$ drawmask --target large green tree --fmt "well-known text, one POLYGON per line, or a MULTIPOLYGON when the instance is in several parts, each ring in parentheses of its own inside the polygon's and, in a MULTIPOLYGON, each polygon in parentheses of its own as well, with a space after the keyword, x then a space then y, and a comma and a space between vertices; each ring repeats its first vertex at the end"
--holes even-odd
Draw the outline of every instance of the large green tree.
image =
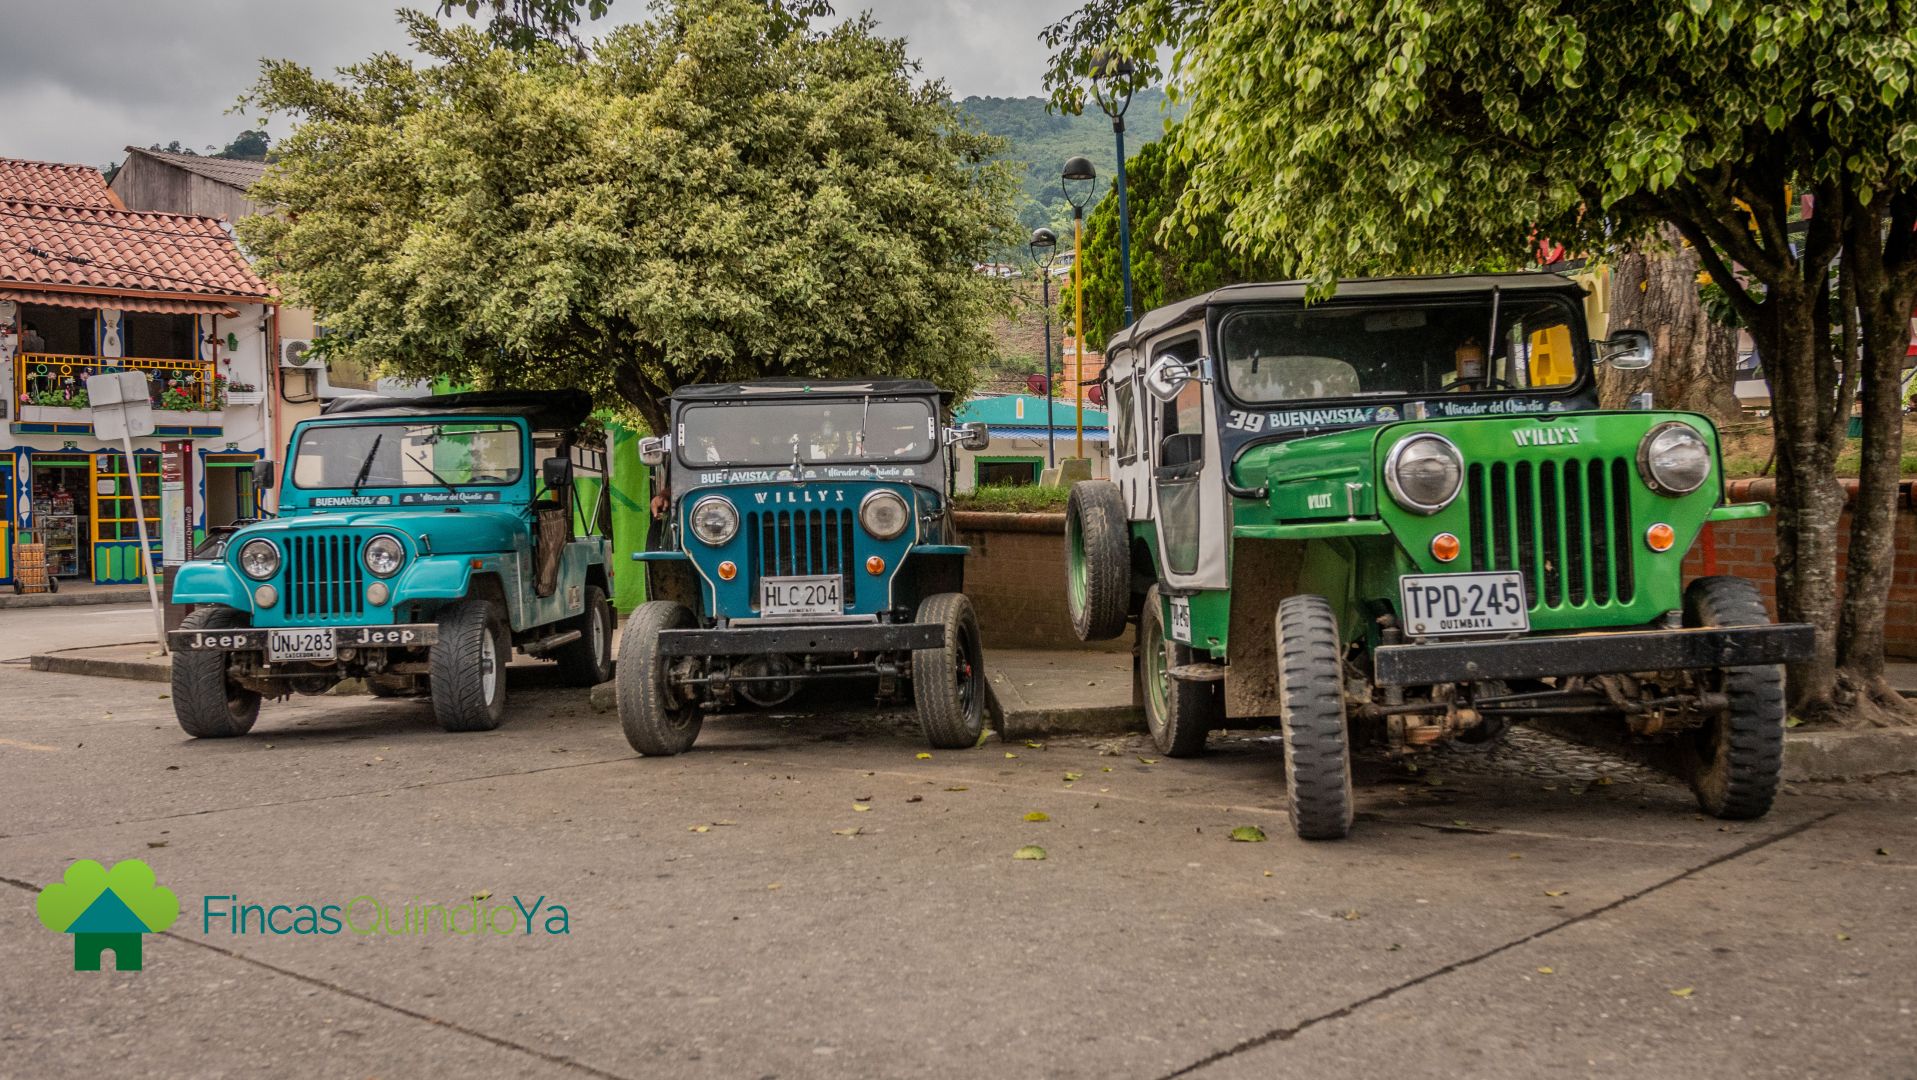
MULTIPOLYGON (((1224 214, 1215 212, 1204 215, 1191 224, 1172 220, 1188 179, 1190 170, 1166 141, 1148 144, 1127 159, 1127 180, 1136 316, 1158 306, 1229 284, 1287 278, 1289 274, 1279 260, 1233 250, 1224 240, 1224 214)), ((1086 217, 1084 243, 1085 332, 1090 348, 1102 349, 1105 341, 1124 324, 1117 199, 1114 191, 1108 191, 1086 217)), ((1067 286, 1061 303, 1063 312, 1073 312, 1072 288, 1067 286)), ((1070 245, 1069 231, 1061 236, 1061 243, 1070 245)), ((1176 138, 1176 127, 1166 138, 1176 138)))
POLYGON ((966 128, 937 81, 922 82, 902 42, 879 37, 866 17, 821 30, 785 5, 739 0, 680 0, 655 6, 649 21, 610 32, 585 57, 559 44, 506 48, 476 28, 446 29, 421 14, 403 16, 422 63, 383 53, 325 80, 290 62, 268 62, 250 103, 297 120, 255 195, 286 213, 243 221, 241 235, 293 302, 313 306, 329 329, 326 348, 389 373, 495 387, 575 386, 622 398, 656 430, 663 430, 665 397, 679 384, 770 376, 917 375, 964 393, 992 349, 989 321, 1002 302, 999 286, 970 269, 1010 228, 1009 181, 1002 168, 980 165, 998 146, 966 128))
MULTIPOLYGON (((1917 5, 1908 0, 1587 0, 1315 0, 1217 5, 1190 0, 1096 0, 1047 32, 1057 52, 1051 80, 1061 105, 1076 104, 1096 46, 1113 45, 1137 57, 1173 56, 1172 86, 1190 105, 1178 144, 1192 171, 1179 211, 1190 222, 1225 208, 1227 244, 1279 257, 1322 279, 1382 265, 1427 270, 1521 252, 1535 229, 1575 250, 1601 251, 1648 237, 1666 222, 1691 244, 1756 341, 1772 385, 1778 452, 1779 614, 1818 627, 1816 658, 1791 670, 1793 699, 1801 714, 1874 715, 1903 706, 1883 680, 1883 614, 1892 572, 1891 541, 1901 443, 1897 386, 1917 284, 1917 5), (1846 576, 1840 586, 1836 555, 1844 496, 1833 475, 1855 393, 1861 386, 1865 436, 1846 576), (1815 203, 1801 234, 1793 230, 1791 207, 1804 195, 1815 203), (1843 296, 1831 305, 1833 263, 1843 296), (1832 310, 1854 333, 1833 333, 1832 310)), ((1148 58, 1137 79, 1161 75, 1148 58)))

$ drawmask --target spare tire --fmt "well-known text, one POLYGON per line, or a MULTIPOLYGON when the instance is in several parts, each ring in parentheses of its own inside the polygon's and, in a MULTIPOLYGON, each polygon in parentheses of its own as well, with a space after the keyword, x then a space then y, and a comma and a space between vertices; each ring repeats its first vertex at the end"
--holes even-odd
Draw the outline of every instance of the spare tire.
POLYGON ((1068 606, 1076 635, 1083 641, 1114 639, 1125 631, 1130 604, 1129 524, 1124 496, 1116 484, 1102 479, 1075 483, 1070 491, 1066 519, 1066 556, 1068 606))

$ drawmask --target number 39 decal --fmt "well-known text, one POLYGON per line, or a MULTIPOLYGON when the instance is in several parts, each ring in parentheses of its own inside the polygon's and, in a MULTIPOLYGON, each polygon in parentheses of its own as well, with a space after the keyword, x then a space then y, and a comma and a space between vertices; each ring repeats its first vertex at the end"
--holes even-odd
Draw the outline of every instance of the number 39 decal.
POLYGON ((1241 410, 1230 410, 1227 422, 1227 426, 1232 429, 1253 432, 1261 431, 1265 424, 1267 417, 1265 413, 1259 412, 1249 412, 1241 410))

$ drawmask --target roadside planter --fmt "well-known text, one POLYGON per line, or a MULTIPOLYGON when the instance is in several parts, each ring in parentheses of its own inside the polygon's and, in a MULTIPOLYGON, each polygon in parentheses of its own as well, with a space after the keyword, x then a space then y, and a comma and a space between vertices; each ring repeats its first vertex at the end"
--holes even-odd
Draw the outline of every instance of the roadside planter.
POLYGON ((672 755, 693 746, 706 708, 745 702, 767 708, 791 699, 807 681, 873 678, 883 699, 911 692, 928 742, 943 749, 975 746, 983 733, 985 685, 978 623, 963 587, 965 546, 957 543, 945 480, 949 447, 983 445, 983 425, 944 426, 947 397, 928 381, 875 379, 855 381, 777 381, 684 387, 673 394, 671 435, 642 441, 641 459, 662 470, 671 501, 647 551, 634 555, 647 566, 649 601, 632 612, 621 638, 617 706, 628 742, 643 755, 672 755))
MULTIPOLYGON (((167 639, 172 650, 172 699, 180 726, 195 737, 236 737, 253 727, 263 697, 324 693, 346 677, 363 678, 377 696, 429 695, 439 725, 450 731, 490 730, 504 719, 505 667, 514 650, 557 660, 567 682, 587 686, 610 679, 613 620, 605 538, 576 534, 572 447, 591 400, 582 391, 459 393, 420 399, 353 398, 330 402, 320 418, 296 426, 277 516, 217 536, 204 557, 183 566, 175 577, 173 602, 199 605, 167 639), (535 446, 557 447, 535 469, 535 446)), ((273 463, 256 466, 256 483, 272 487, 273 463)))
POLYGON ((1652 362, 1648 336, 1628 330, 1600 343, 1586 339, 1580 286, 1554 274, 1346 281, 1331 299, 1307 306, 1302 283, 1233 286, 1150 312, 1107 345, 1115 443, 1113 479, 1075 484, 1067 516, 1067 588, 1075 629, 1083 640, 1115 637, 1136 621, 1148 725, 1161 753, 1193 755, 1227 718, 1276 718, 1283 733, 1292 826, 1305 839, 1344 837, 1352 824, 1349 742, 1354 735, 1411 755, 1448 739, 1492 740, 1514 721, 1573 718, 1672 744, 1702 808, 1722 818, 1755 818, 1772 805, 1784 738, 1783 664, 1810 654, 1811 627, 1771 624, 1755 587, 1743 578, 1707 578, 1682 586, 1682 560, 1707 521, 1765 515, 1764 505, 1724 505, 1716 428, 1692 413, 1598 410, 1594 366, 1641 368, 1652 362))

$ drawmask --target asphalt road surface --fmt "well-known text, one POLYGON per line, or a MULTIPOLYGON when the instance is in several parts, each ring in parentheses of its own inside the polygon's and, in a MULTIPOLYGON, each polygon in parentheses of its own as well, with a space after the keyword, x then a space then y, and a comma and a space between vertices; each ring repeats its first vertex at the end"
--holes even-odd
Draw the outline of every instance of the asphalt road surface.
POLYGON ((194 743, 175 727, 164 686, 0 669, 0 937, 0 1076, 1081 1077, 1910 1077, 1917 1067, 1917 840, 1910 783, 1791 790, 1766 820, 1733 826, 1698 816, 1687 793, 1639 767, 1525 732, 1493 751, 1456 749, 1410 769, 1374 759, 1358 766, 1360 820, 1349 842, 1307 846, 1284 823, 1279 746, 1260 731, 1218 735, 1204 760, 1159 760, 1141 740, 1065 740, 924 754, 909 714, 837 704, 711 720, 694 752, 662 761, 633 756, 610 717, 520 671, 507 726, 479 736, 441 734, 421 703, 326 697, 271 704, 251 737, 194 743), (145 859, 181 902, 173 929, 145 940, 142 972, 74 972, 71 942, 36 921, 33 895, 75 859, 145 859), (375 933, 234 933, 231 909, 331 905, 375 933), (463 934, 407 921, 433 905, 485 913, 487 931, 463 934), (1266 843, 1229 840, 1237 826, 1262 827, 1266 843), (1044 861, 1014 859, 1024 845, 1043 847, 1044 861))

